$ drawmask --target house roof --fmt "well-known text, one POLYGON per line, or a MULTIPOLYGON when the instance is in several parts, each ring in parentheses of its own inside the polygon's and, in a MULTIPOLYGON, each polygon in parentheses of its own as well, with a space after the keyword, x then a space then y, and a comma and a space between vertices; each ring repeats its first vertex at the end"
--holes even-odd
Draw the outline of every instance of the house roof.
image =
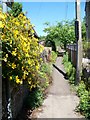
POLYGON ((39 38, 39 37, 34 28, 33 26, 34 33, 34 37, 39 38))

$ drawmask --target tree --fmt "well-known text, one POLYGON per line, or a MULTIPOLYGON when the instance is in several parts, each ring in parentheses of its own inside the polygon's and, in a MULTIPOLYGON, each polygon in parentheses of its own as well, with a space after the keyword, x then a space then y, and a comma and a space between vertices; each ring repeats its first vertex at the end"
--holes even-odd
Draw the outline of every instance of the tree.
POLYGON ((12 16, 17 17, 22 11, 22 4, 17 2, 14 2, 12 6, 10 12, 9 10, 9 14, 14 15, 12 16))
POLYGON ((45 40, 45 36, 40 36, 39 39, 39 41, 44 41, 45 40))
POLYGON ((63 45, 65 49, 67 47, 65 46, 69 43, 74 43, 75 41, 75 31, 74 33, 75 29, 74 31, 74 25, 72 21, 71 22, 67 21, 62 21, 64 22, 57 22, 56 25, 44 24, 47 26, 44 30, 44 32, 46 32, 47 33, 46 40, 50 41, 54 41, 56 46, 59 45, 63 46, 61 45, 63 45))

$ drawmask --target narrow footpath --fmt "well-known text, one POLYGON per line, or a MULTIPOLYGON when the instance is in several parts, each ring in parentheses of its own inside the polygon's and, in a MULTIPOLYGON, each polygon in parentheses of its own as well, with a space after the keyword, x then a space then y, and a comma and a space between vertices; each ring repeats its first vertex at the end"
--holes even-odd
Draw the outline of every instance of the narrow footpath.
POLYGON ((75 109, 79 102, 79 98, 74 94, 76 93, 71 92, 70 87, 70 86, 67 79, 65 79, 64 74, 65 76, 64 66, 63 68, 62 61, 62 57, 58 57, 55 64, 53 68, 53 72, 52 76, 53 78, 53 82, 52 86, 51 86, 49 91, 48 96, 44 101, 42 108, 42 111, 38 113, 37 117, 40 118, 82 118, 84 117, 75 112, 75 109))

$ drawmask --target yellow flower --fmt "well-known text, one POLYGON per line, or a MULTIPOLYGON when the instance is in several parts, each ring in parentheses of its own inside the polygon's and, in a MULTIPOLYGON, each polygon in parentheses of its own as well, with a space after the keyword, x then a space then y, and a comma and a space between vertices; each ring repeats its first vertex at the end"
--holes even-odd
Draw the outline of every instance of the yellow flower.
POLYGON ((6 16, 2 14, 1 13, 1 17, 0 15, 1 19, 4 19, 5 21, 6 16))
POLYGON ((12 44, 12 40, 10 40, 10 44, 12 44))
POLYGON ((40 62, 41 61, 44 59, 40 58, 40 62))
POLYGON ((8 54, 6 54, 6 58, 8 58, 8 54))
POLYGON ((2 40, 5 39, 6 35, 5 37, 4 33, 1 37, 2 40))
POLYGON ((19 22, 15 22, 15 23, 18 27, 20 24, 19 22))
POLYGON ((12 55, 16 56, 17 52, 16 54, 16 51, 12 51, 12 55))
POLYGON ((24 74, 24 75, 28 75, 28 73, 25 69, 24 74))
POLYGON ((12 76, 10 76, 10 80, 12 80, 12 76))
POLYGON ((21 57, 20 54, 18 52, 18 58, 20 61, 21 57))
POLYGON ((39 70, 39 66, 36 66, 36 70, 39 70))
POLYGON ((31 84, 31 81, 27 82, 30 84, 31 84))
POLYGON ((26 76, 25 73, 22 78, 25 80, 26 76))
POLYGON ((28 62, 29 66, 31 63, 31 61, 29 59, 28 62))
POLYGON ((18 84, 22 84, 22 79, 21 81, 17 75, 16 78, 16 83, 18 84))
POLYGON ((13 32, 16 36, 19 32, 18 30, 14 30, 13 32))
POLYGON ((2 59, 6 62, 7 62, 7 58, 2 59))
POLYGON ((29 55, 30 54, 26 53, 26 57, 29 57, 29 55))
POLYGON ((16 67, 16 66, 13 62, 12 64, 12 69, 15 69, 16 67))
POLYGON ((26 16, 23 16, 24 19, 26 19, 26 16))
POLYGON ((3 28, 4 26, 1 20, 0 22, 0 28, 3 28))

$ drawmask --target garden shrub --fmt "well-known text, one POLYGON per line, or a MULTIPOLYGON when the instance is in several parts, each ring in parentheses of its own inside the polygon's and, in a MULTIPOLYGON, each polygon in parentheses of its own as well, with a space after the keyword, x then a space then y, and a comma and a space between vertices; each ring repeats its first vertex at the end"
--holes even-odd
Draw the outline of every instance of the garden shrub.
POLYGON ((78 87, 77 92, 79 97, 84 94, 82 93, 85 92, 86 88, 86 87, 83 81, 81 81, 78 87))
POLYGON ((78 111, 79 111, 84 115, 85 115, 86 118, 90 118, 90 91, 88 91, 87 92, 86 87, 83 81, 81 81, 78 87, 77 91, 79 98, 80 96, 80 101, 78 107, 78 111))
POLYGON ((72 69, 71 75, 69 79, 69 80, 71 84, 75 84, 75 80, 76 70, 73 66, 72 69))
POLYGON ((67 62, 68 62, 68 53, 66 52, 67 53, 63 55, 63 59, 62 62, 63 64, 67 62))
POLYGON ((66 74, 68 78, 70 83, 73 84, 75 84, 75 75, 76 71, 71 62, 69 61, 68 60, 68 53, 67 53, 65 54, 64 54, 62 62, 64 65, 64 69, 65 67, 66 74))
POLYGON ((51 73, 51 64, 49 63, 42 63, 41 68, 41 70, 40 71, 44 73, 46 73, 50 75, 51 73))
POLYGON ((68 76, 69 78, 72 72, 73 67, 72 66, 71 62, 65 62, 64 66, 65 64, 65 70, 68 76))
POLYGON ((50 63, 42 63, 41 66, 40 71, 38 71, 39 76, 40 80, 40 86, 42 87, 43 91, 48 87, 51 81, 50 82, 51 78, 52 66, 52 64, 50 63))
POLYGON ((42 106, 43 101, 43 97, 44 99, 42 89, 39 87, 35 87, 37 88, 33 88, 31 92, 30 92, 28 97, 27 98, 25 102, 25 106, 30 109, 32 110, 40 106, 41 104, 42 106))
POLYGON ((38 39, 34 37, 34 32, 32 24, 31 24, 29 19, 27 19, 25 15, 22 14, 24 13, 19 14, 17 18, 16 16, 15 19, 12 15, 6 14, 5 14, 0 11, 0 27, 1 31, 0 33, 2 44, 2 77, 3 79, 12 81, 18 84, 23 84, 23 81, 27 81, 27 82, 29 85, 30 89, 37 86, 38 83, 39 85, 38 78, 38 72, 40 68, 40 64, 41 58, 40 60, 40 55, 43 49, 43 47, 42 46, 38 44, 38 39))
POLYGON ((53 51, 51 53, 51 62, 54 63, 55 63, 57 57, 57 53, 53 51))

